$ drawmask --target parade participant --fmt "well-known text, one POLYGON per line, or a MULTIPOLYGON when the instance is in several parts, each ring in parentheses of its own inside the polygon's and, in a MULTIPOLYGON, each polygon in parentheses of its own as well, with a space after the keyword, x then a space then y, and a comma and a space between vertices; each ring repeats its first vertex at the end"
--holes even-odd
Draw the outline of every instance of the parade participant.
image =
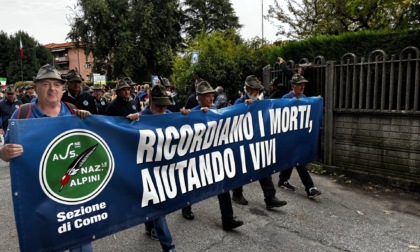
POLYGON ((287 92, 281 82, 281 79, 278 77, 276 77, 271 81, 270 86, 271 92, 269 98, 269 99, 282 98, 287 92))
POLYGON ((26 86, 25 90, 26 90, 25 94, 22 96, 21 100, 23 104, 28 103, 30 103, 34 97, 35 99, 36 97, 36 95, 34 93, 34 87, 31 85, 27 85, 29 86, 26 86))
POLYGON ((22 100, 23 96, 24 98, 25 92, 25 88, 23 87, 19 87, 15 89, 18 91, 18 95, 17 93, 16 97, 18 100, 22 100))
POLYGON ((130 85, 126 82, 125 78, 119 82, 116 88, 116 93, 117 97, 109 104, 105 111, 105 115, 110 116, 122 116, 126 117, 131 120, 138 120, 140 113, 139 115, 140 108, 139 104, 135 100, 130 97, 130 89, 131 89, 130 85))
POLYGON ((10 86, 8 86, 5 91, 5 98, 0 101, 0 116, 2 124, 1 126, 0 133, 2 135, 4 135, 8 127, 8 121, 12 115, 15 110, 22 104, 22 102, 16 98, 16 96, 14 88, 10 86))
MULTIPOLYGON (((70 107, 60 100, 62 98, 65 80, 62 79, 60 73, 53 67, 48 64, 40 68, 37 75, 34 80, 35 84, 35 89, 38 97, 31 102, 31 106, 26 108, 30 108, 28 117, 33 118, 52 117, 69 116, 76 114, 79 118, 83 119, 92 114, 88 111, 84 110, 80 110, 75 107, 70 107)), ((0 158, 7 162, 21 155, 24 151, 22 145, 9 142, 8 134, 6 132, 6 144, 0 148, 0 158)), ((83 245, 70 249, 70 252, 74 252, 78 251, 85 252, 92 252, 91 242, 83 245)), ((11 118, 12 119, 19 119, 18 114, 19 110, 15 110, 11 118)), ((21 107, 25 105, 21 105, 21 107)))
POLYGON ((198 83, 199 83, 203 80, 198 76, 195 76, 195 84, 191 86, 191 94, 188 98, 184 107, 184 109, 191 109, 197 106, 198 106, 197 96, 196 94, 196 90, 198 83))
POLYGON ((223 87, 219 86, 217 86, 215 92, 216 90, 216 94, 215 107, 218 109, 229 106, 228 105, 228 100, 226 94, 225 95, 223 87))
MULTIPOLYGON (((169 229, 167 224, 165 216, 161 216, 154 220, 145 223, 147 235, 148 233, 152 239, 157 239, 160 241, 163 251, 175 251, 175 246, 172 241, 172 237, 169 229)), ((139 114, 144 115, 163 114, 172 113, 166 107, 172 104, 171 98, 167 95, 165 87, 159 84, 157 84, 151 89, 150 94, 149 105, 139 114)))
POLYGON ((178 95, 175 91, 175 86, 171 84, 169 80, 167 78, 163 78, 162 81, 164 86, 165 86, 167 94, 171 97, 173 104, 169 106, 168 107, 169 110, 173 112, 179 112, 179 108, 178 95))
MULTIPOLYGON (((260 180, 259 181, 264 194, 266 206, 267 209, 271 209, 277 207, 282 207, 288 203, 280 200, 275 197, 276 191, 275 187, 273 183, 271 175, 267 177, 260 180)), ((236 100, 234 105, 244 103, 244 102, 249 104, 258 99, 259 93, 262 88, 260 81, 253 75, 251 75, 246 78, 245 83, 245 93, 243 97, 236 100)), ((232 199, 235 202, 242 205, 247 205, 248 202, 243 195, 243 187, 240 187, 233 190, 232 199)))
POLYGON ((137 91, 136 87, 137 89, 137 83, 136 83, 129 78, 128 79, 128 76, 126 80, 127 84, 129 84, 130 88, 130 97, 135 100, 139 99, 138 98, 137 91))
MULTIPOLYGON (((298 164, 295 166, 300 178, 305 187, 305 190, 307 194, 308 198, 313 199, 322 193, 315 187, 312 179, 307 169, 305 164, 298 164)), ((304 94, 305 85, 309 82, 302 75, 298 74, 294 74, 290 82, 291 84, 292 90, 281 98, 286 99, 296 99, 307 98, 304 94)), ((279 175, 279 179, 278 186, 282 188, 294 191, 295 187, 288 182, 291 176, 293 170, 293 166, 292 168, 285 170, 281 171, 279 175)))
POLYGON ((82 91, 81 87, 83 79, 77 71, 72 69, 67 74, 67 89, 64 93, 62 97, 62 101, 67 102, 74 104, 77 108, 86 110, 93 114, 98 114, 94 100, 92 96, 87 92, 82 91))
MULTIPOLYGON (((185 109, 181 111, 184 115, 188 115, 190 111, 195 110, 200 110, 206 113, 211 109, 216 109, 213 103, 214 99, 215 91, 207 81, 202 81, 197 84, 196 94, 197 92, 197 98, 199 105, 190 110, 189 109, 185 109)), ((226 192, 222 193, 217 196, 218 197, 222 218, 222 223, 223 229, 227 231, 238 227, 243 225, 243 221, 238 220, 234 217, 232 204, 230 194, 227 190, 226 192)), ((184 218, 188 219, 189 215, 186 215, 185 207, 182 211, 184 218)), ((194 215, 190 212, 190 213, 193 219, 194 215)), ((191 212, 191 206, 188 207, 191 212)))
POLYGON ((138 97, 139 101, 144 103, 145 102, 149 99, 149 88, 150 88, 149 84, 144 84, 143 88, 140 93, 139 91, 138 97))
POLYGON ((188 98, 184 107, 186 109, 191 109, 197 106, 198 104, 196 92, 196 89, 197 83, 193 86, 191 86, 191 91, 192 93, 188 98))
POLYGON ((105 114, 105 109, 106 109, 108 105, 108 101, 107 100, 103 95, 103 89, 101 85, 99 84, 95 84, 92 89, 93 91, 93 95, 98 114, 103 115, 105 114))

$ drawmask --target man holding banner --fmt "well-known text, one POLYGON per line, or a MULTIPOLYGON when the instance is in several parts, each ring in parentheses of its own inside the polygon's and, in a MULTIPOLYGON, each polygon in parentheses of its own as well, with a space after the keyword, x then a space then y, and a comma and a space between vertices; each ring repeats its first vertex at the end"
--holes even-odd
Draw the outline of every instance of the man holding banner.
MULTIPOLYGON (((92 114, 88 111, 75 109, 67 106, 64 102, 61 102, 65 80, 62 79, 60 73, 53 67, 48 64, 40 68, 34 81, 35 83, 35 87, 38 97, 35 101, 31 102, 27 112, 28 114, 23 118, 34 118, 49 117, 70 116, 75 114, 82 119, 86 118, 88 116, 92 114)), ((18 144, 9 143, 8 134, 6 134, 6 144, 0 148, 0 158, 7 162, 19 156, 23 153, 23 149, 22 145, 18 144)), ((88 243, 81 246, 70 249, 71 252, 81 251, 88 252, 92 251, 91 243, 88 243)), ((21 109, 16 109, 11 118, 14 119, 20 119, 21 109)))
MULTIPOLYGON (((321 195, 321 191, 320 191, 315 187, 312 179, 309 173, 304 164, 298 164, 295 166, 300 178, 305 187, 305 190, 309 199, 313 199, 317 196, 321 195)), ((283 96, 282 99, 296 99, 307 98, 304 94, 305 84, 309 82, 302 75, 298 74, 294 74, 290 82, 292 87, 291 91, 283 96)), ((281 171, 279 175, 279 179, 278 186, 285 189, 293 191, 295 190, 295 187, 288 182, 291 176, 293 170, 293 166, 292 168, 281 171)))
MULTIPOLYGON (((223 229, 227 231, 238 227, 243 225, 243 221, 236 219, 233 215, 233 209, 230 195, 229 190, 225 192, 218 195, 219 203, 220 208, 222 217, 222 223, 223 229)), ((196 92, 197 94, 197 98, 199 105, 190 110, 183 110, 182 113, 187 114, 192 110, 196 111, 201 110, 206 113, 211 109, 216 109, 213 103, 214 99, 214 96, 216 92, 207 81, 202 81, 197 84, 196 92)), ((183 209, 183 215, 185 210, 189 208, 191 212, 191 206, 183 209)))
MULTIPOLYGON (((166 92, 166 88, 160 84, 156 84, 151 90, 150 94, 149 105, 139 114, 144 115, 152 115, 154 114, 159 115, 171 113, 167 108, 168 105, 172 105, 172 102, 169 96, 166 92)), ((165 216, 162 216, 152 221, 145 222, 146 232, 150 235, 152 239, 158 238, 161 244, 163 251, 175 251, 175 246, 173 243, 171 234, 167 224, 165 216)))
MULTIPOLYGON (((267 209, 271 209, 277 207, 282 207, 288 203, 280 200, 275 197, 276 191, 275 187, 273 183, 271 175, 267 177, 260 180, 259 181, 264 194, 266 206, 267 209)), ((245 83, 245 94, 243 97, 239 98, 235 101, 234 105, 238 104, 245 103, 251 104, 254 100, 258 100, 259 92, 263 87, 259 81, 254 75, 251 75, 246 78, 245 83)), ((240 187, 233 190, 232 200, 239 204, 247 206, 248 202, 243 195, 243 187, 240 187)))

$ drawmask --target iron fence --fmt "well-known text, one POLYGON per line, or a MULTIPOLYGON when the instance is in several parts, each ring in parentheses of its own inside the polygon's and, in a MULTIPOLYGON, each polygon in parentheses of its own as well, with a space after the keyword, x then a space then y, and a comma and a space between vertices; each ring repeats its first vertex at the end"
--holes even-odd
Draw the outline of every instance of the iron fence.
MULTIPOLYGON (((332 109, 336 111, 353 111, 358 112, 369 111, 389 113, 420 113, 419 108, 420 78, 420 50, 415 47, 411 46, 403 49, 399 55, 389 55, 382 50, 375 50, 365 59, 364 57, 360 58, 352 53, 348 53, 342 56, 340 62, 336 62, 329 64, 325 60, 323 56, 318 56, 311 62, 305 58, 301 60, 297 64, 292 60, 287 61, 287 67, 295 72, 301 67, 304 71, 303 75, 310 81, 305 90, 306 96, 313 96, 320 95, 327 98, 327 86, 331 84, 333 95, 332 109), (328 71, 326 66, 334 67, 328 71), (327 71, 331 76, 327 77, 327 71), (331 80, 334 83, 326 83, 331 80)), ((290 90, 290 83, 279 64, 278 62, 272 67, 269 65, 263 69, 263 83, 267 89, 271 80, 275 77, 280 77, 285 87, 290 90)))

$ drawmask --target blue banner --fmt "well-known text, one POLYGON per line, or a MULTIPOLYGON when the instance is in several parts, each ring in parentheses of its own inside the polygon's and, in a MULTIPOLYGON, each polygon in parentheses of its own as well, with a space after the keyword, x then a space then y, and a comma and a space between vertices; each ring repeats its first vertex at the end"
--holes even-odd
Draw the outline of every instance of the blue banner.
POLYGON ((194 111, 187 116, 177 113, 158 115, 142 116, 139 121, 130 121, 125 118, 94 115, 82 120, 75 116, 21 120, 9 120, 10 142, 22 144, 25 152, 11 161, 12 194, 21 251, 53 251, 67 249, 111 234, 177 210, 186 206, 294 166, 298 163, 307 163, 317 159, 323 107, 323 99, 318 98, 266 100, 232 106, 220 110, 194 111))

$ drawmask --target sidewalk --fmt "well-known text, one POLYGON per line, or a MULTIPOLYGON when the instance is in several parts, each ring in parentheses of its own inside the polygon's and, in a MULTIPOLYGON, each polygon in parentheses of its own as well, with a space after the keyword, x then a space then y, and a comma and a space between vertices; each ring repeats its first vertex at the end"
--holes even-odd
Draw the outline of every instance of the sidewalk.
MULTIPOLYGON (((235 215, 246 223, 242 227, 230 232, 222 231, 220 213, 217 196, 193 205, 195 220, 191 221, 183 219, 180 210, 167 216, 167 220, 178 252, 205 251, 213 252, 226 251, 306 251, 310 252, 319 251, 420 251, 420 195, 391 190, 382 187, 356 186, 349 184, 340 184, 332 176, 311 174, 315 184, 323 193, 317 200, 308 200, 296 171, 294 171, 290 182, 299 188, 294 192, 277 188, 277 197, 288 202, 286 206, 273 210, 266 210, 262 191, 258 182, 244 186, 244 195, 249 201, 249 205, 243 206, 233 203, 235 215)), ((0 235, 0 251, 19 251, 18 240, 15 226, 11 200, 9 166, 0 160, 0 224, 2 231, 0 235)), ((152 240, 145 234, 144 225, 140 225, 93 242, 94 251, 161 251, 159 242, 152 240)), ((274 174, 273 181, 277 183, 279 174, 274 174)))

